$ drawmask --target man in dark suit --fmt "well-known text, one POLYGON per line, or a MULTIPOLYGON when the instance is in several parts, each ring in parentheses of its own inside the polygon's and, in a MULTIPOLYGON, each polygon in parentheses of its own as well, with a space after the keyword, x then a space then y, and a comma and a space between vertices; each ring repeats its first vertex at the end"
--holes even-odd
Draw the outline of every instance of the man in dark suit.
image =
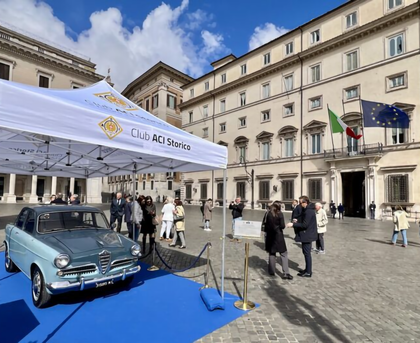
POLYGON ((110 223, 111 225, 117 221, 117 232, 120 233, 121 231, 122 219, 123 219, 125 203, 125 199, 122 198, 122 192, 121 194, 120 192, 116 194, 116 198, 112 200, 110 210, 110 215, 111 213, 110 219, 110 223))
POLYGON ((317 223, 315 209, 315 205, 308 200, 310 199, 306 196, 302 196, 300 199, 302 208, 303 209, 300 223, 297 219, 292 220, 295 221, 286 226, 295 228, 297 235, 295 240, 302 242, 302 251, 305 258, 305 269, 300 271, 297 276, 306 277, 312 277, 312 261, 311 252, 312 242, 317 241, 317 223))
POLYGON ((62 199, 62 193, 58 193, 55 200, 52 201, 51 204, 62 205, 67 205, 67 202, 62 199))

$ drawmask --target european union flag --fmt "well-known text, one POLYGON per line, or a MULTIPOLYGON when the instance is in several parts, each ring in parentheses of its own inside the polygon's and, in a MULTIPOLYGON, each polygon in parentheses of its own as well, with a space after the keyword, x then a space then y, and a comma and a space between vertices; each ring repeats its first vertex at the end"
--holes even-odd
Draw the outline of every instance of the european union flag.
POLYGON ((364 121, 364 127, 378 127, 401 128, 409 128, 409 117, 405 112, 398 108, 394 106, 379 102, 374 102, 362 100, 363 115, 364 121))

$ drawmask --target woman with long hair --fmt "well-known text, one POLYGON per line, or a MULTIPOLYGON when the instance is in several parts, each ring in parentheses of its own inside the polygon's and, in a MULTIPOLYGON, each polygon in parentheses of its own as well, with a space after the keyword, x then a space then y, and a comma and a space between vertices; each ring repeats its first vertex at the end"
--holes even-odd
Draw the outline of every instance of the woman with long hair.
POLYGON ((179 246, 179 249, 185 249, 186 247, 185 237, 184 233, 185 229, 185 213, 182 202, 182 201, 178 199, 176 200, 175 201, 175 206, 174 217, 175 227, 173 240, 171 244, 168 245, 171 247, 175 247, 179 234, 179 236, 181 240, 181 246, 179 246))
POLYGON ((266 250, 269 254, 268 269, 268 273, 271 275, 275 275, 276 263, 276 254, 280 253, 281 261, 282 269, 283 267, 284 278, 290 280, 294 279, 289 272, 288 260, 288 256, 286 244, 284 237, 283 231, 285 227, 284 215, 281 210, 281 204, 279 201, 275 201, 271 206, 266 218, 265 226, 266 238, 265 246, 266 250))
POLYGON ((143 252, 145 252, 146 248, 146 244, 147 236, 149 236, 149 253, 153 249, 155 242, 155 236, 156 226, 154 223, 154 219, 156 216, 156 207, 153 203, 151 196, 147 196, 144 201, 143 210, 143 220, 141 226, 141 233, 143 234, 142 238, 143 252))
POLYGON ((405 212, 401 206, 397 206, 393 216, 394 228, 394 230, 391 243, 392 245, 396 245, 398 234, 400 231, 403 238, 403 242, 402 247, 405 247, 404 248, 408 246, 407 234, 407 230, 410 226, 407 217, 407 213, 405 212))

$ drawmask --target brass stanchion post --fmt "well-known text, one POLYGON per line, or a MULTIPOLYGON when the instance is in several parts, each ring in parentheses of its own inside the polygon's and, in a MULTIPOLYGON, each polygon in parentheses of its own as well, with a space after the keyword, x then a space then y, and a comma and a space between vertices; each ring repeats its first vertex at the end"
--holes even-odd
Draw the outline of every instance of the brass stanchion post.
POLYGON ((249 242, 245 242, 245 256, 244 277, 244 289, 243 300, 239 300, 234 303, 235 307, 241 310, 251 310, 255 308, 255 304, 253 302, 249 301, 248 300, 248 280, 249 258, 249 242))
POLYGON ((205 284, 204 286, 200 288, 200 290, 204 289, 209 288, 209 281, 208 283, 209 278, 210 260, 210 252, 211 244, 212 243, 208 242, 207 249, 207 262, 206 269, 205 280, 205 284))
POLYGON ((157 271, 160 269, 156 266, 155 265, 155 255, 156 243, 154 243, 152 257, 152 266, 151 266, 146 270, 151 271, 157 271))

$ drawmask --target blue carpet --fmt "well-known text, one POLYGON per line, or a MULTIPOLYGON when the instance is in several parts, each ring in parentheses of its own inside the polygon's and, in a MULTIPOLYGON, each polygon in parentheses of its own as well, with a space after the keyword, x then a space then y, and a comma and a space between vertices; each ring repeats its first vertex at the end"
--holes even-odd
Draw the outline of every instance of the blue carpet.
POLYGON ((147 272, 147 265, 142 264, 142 269, 130 286, 125 288, 115 286, 60 296, 53 307, 41 310, 34 307, 30 296, 31 286, 30 280, 23 273, 9 274, 4 269, 4 253, 0 253, 0 320, 1 326, 0 341, 5 343, 26 342, 31 343, 76 342, 81 343, 102 342, 183 342, 193 342, 247 313, 234 308, 233 304, 238 298, 225 293, 225 311, 217 310, 209 312, 201 299, 199 289, 202 285, 183 278, 174 276, 164 271, 147 272))

